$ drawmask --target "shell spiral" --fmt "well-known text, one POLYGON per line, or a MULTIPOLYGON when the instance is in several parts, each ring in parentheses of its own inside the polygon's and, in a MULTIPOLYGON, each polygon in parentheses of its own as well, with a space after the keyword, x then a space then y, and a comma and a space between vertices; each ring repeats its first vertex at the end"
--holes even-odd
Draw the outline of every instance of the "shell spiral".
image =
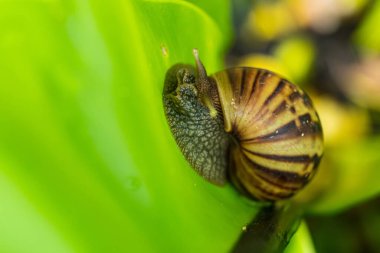
POLYGON ((289 198, 305 186, 312 178, 316 171, 323 152, 323 136, 319 117, 310 99, 305 92, 290 82, 267 70, 244 67, 231 68, 208 76, 195 51, 197 69, 189 65, 176 64, 167 72, 164 90, 164 108, 169 125, 177 143, 185 157, 196 171, 203 177, 212 183, 223 185, 228 178, 240 192, 253 199, 268 201, 275 201, 289 198))
POLYGON ((308 183, 315 173, 323 152, 323 145, 322 130, 318 116, 309 97, 298 87, 268 70, 252 68, 232 68, 215 74, 210 77, 217 85, 221 106, 223 113, 225 131, 231 134, 234 140, 229 147, 229 174, 234 185, 244 193, 257 199, 270 201, 289 198, 308 183))

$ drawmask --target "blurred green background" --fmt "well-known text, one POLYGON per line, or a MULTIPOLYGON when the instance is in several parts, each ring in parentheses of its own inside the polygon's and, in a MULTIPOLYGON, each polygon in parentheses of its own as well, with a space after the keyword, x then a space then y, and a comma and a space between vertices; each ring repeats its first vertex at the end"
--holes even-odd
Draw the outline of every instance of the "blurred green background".
POLYGON ((260 208, 259 204, 246 200, 230 186, 220 188, 207 183, 191 169, 177 148, 166 122, 161 101, 164 75, 169 66, 179 62, 193 63, 191 49, 197 47, 210 74, 227 66, 246 65, 271 69, 306 89, 312 97, 322 120, 325 134, 325 155, 315 180, 293 200, 306 208, 308 215, 288 247, 286 252, 380 252, 378 236, 380 232, 380 200, 376 197, 380 191, 380 33, 376 32, 380 23, 380 1, 358 0, 309 1, 305 0, 263 1, 132 0, 127 1, 63 0, 0 0, 0 252, 227 252, 260 208))

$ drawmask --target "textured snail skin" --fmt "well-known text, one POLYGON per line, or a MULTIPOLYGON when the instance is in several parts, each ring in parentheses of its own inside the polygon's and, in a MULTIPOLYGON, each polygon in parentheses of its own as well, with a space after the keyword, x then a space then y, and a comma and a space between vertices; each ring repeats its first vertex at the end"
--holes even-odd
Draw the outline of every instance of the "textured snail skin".
POLYGON ((177 143, 185 157, 196 171, 210 182, 221 185, 225 183, 228 178, 239 191, 249 197, 257 200, 274 201, 290 198, 310 181, 316 171, 323 153, 323 143, 322 130, 318 116, 309 97, 299 88, 286 80, 271 72, 263 69, 239 67, 218 72, 208 77, 197 55, 197 69, 189 65, 178 64, 169 69, 166 76, 163 99, 165 112, 171 129, 177 143))
POLYGON ((195 83, 185 83, 179 74, 182 71, 187 71, 195 79, 195 70, 192 66, 179 64, 174 66, 167 72, 164 90, 164 108, 169 125, 179 147, 186 158, 196 171, 210 182, 220 185, 224 184, 226 180, 227 159, 226 161, 229 138, 228 134, 224 131, 223 120, 219 117, 211 117, 209 110, 199 101, 195 83))

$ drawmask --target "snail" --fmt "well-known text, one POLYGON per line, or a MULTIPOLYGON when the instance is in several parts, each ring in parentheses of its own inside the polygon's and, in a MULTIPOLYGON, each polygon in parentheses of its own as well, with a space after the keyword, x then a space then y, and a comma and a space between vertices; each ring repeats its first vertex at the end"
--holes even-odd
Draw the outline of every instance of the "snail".
POLYGON ((223 185, 229 180, 240 192, 253 200, 273 202, 290 198, 305 186, 314 177, 323 152, 323 135, 319 117, 308 95, 295 85, 269 70, 247 67, 236 67, 227 69, 208 76, 199 56, 198 49, 193 49, 196 67, 184 64, 176 64, 167 71, 163 93, 163 104, 168 123, 176 141, 183 154, 190 164, 203 178, 216 185, 223 185))

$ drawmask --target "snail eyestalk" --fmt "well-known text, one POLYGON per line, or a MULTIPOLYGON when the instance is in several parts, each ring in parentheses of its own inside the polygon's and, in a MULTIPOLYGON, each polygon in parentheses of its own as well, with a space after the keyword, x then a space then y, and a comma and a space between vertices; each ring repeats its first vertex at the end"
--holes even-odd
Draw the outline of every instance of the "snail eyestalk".
POLYGON ((199 53, 198 49, 194 48, 193 50, 193 54, 195 59, 196 65, 196 69, 198 80, 196 84, 197 90, 199 91, 200 95, 199 97, 202 103, 209 109, 210 115, 213 118, 217 117, 217 111, 214 105, 212 100, 210 98, 211 83, 210 82, 205 68, 199 57, 199 53))
POLYGON ((201 80, 206 80, 208 79, 206 70, 199 57, 199 53, 198 49, 193 49, 193 53, 196 63, 196 65, 198 77, 201 80))
POLYGON ((210 86, 210 85, 205 67, 204 66, 199 57, 199 53, 198 49, 193 48, 193 54, 195 59, 197 76, 198 78, 198 89, 202 95, 206 93, 206 92, 210 86))

